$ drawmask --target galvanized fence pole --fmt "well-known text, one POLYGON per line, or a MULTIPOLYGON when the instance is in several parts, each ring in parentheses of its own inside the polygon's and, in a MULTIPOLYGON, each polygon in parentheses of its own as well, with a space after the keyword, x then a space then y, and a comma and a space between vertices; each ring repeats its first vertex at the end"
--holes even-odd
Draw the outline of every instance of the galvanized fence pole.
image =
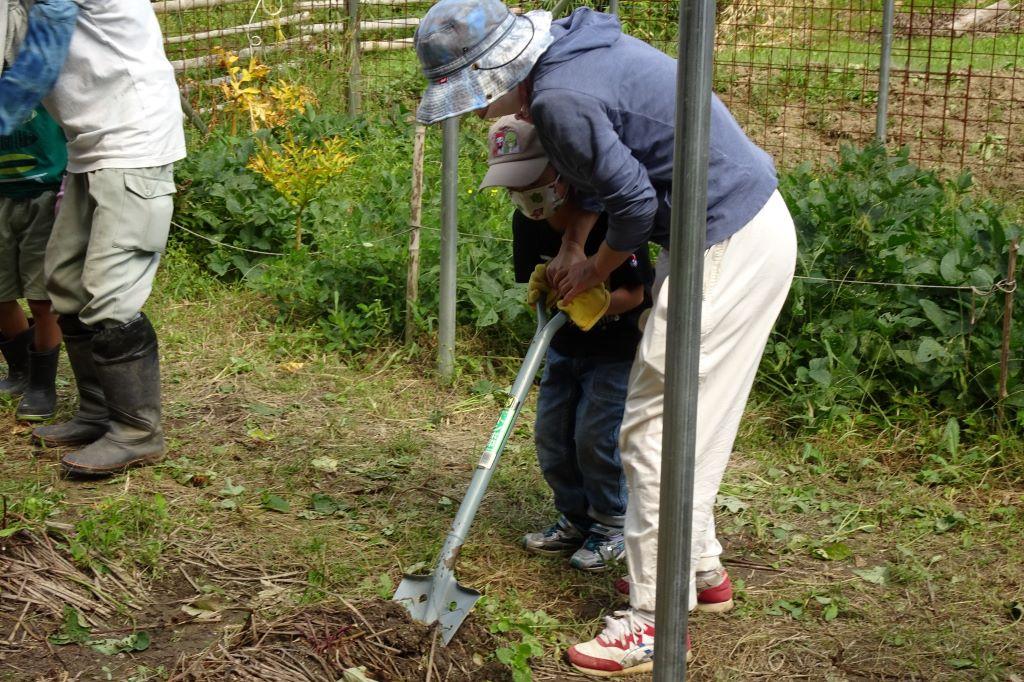
POLYGON ((882 44, 879 69, 879 86, 877 104, 876 133, 876 140, 883 145, 887 142, 887 124, 889 89, 894 20, 894 10, 895 0, 884 0, 883 17, 882 44))
POLYGON ((608 14, 618 15, 619 11, 619 4, 618 0, 609 0, 608 9, 608 14))
POLYGON ((361 109, 361 87, 359 19, 359 0, 347 0, 347 5, 349 25, 348 30, 350 41, 350 58, 348 100, 348 114, 354 117, 361 109))
POLYGON ((458 142, 459 124, 458 116, 444 120, 442 124, 442 190, 440 256, 440 292, 438 370, 442 382, 448 383, 453 379, 454 369, 457 247, 458 142))
POLYGON ((666 343, 666 377, 657 572, 656 631, 654 682, 679 682, 686 679, 686 640, 688 623, 697 409, 697 399, 704 249, 707 223, 707 181, 713 53, 715 29, 715 0, 681 0, 680 7, 671 230, 668 320, 666 343))

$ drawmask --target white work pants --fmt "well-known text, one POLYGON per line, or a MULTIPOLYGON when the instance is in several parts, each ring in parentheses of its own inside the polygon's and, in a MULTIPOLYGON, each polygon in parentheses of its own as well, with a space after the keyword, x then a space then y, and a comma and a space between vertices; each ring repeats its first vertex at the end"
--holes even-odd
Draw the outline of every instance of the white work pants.
MULTIPOLYGON (((778 191, 746 226, 727 240, 708 249, 704 257, 703 297, 701 325, 691 566, 675 569, 690 572, 690 608, 696 604, 695 571, 717 567, 722 548, 716 536, 713 514, 716 496, 731 453, 741 417, 767 340, 788 293, 795 268, 796 240, 792 217, 778 191)), ((631 581, 630 598, 632 608, 653 613, 655 608, 665 377, 666 336, 669 274, 656 285, 654 306, 648 318, 632 370, 620 437, 621 456, 629 492, 625 529, 627 561, 631 581)), ((658 267, 667 274, 667 253, 662 254, 658 267)))

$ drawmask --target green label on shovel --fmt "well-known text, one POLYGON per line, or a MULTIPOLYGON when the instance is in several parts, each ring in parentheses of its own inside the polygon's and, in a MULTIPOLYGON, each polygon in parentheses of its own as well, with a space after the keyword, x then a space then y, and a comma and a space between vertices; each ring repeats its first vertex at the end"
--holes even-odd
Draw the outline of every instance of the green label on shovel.
POLYGON ((511 426, 515 416, 516 401, 512 399, 507 407, 503 409, 495 426, 488 442, 478 463, 478 468, 488 469, 492 467, 501 450, 508 431, 511 426))

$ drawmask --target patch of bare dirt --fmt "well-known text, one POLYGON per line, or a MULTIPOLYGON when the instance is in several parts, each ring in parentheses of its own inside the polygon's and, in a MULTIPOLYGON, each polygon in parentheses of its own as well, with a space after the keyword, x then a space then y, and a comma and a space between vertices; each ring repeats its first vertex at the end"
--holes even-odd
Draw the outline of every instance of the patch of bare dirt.
POLYGON ((342 678, 346 670, 363 667, 367 677, 378 682, 409 682, 429 679, 456 682, 504 682, 511 679, 507 670, 494 661, 484 664, 483 660, 499 645, 489 632, 470 616, 447 647, 435 641, 433 629, 411 621, 402 605, 389 601, 371 601, 331 608, 322 606, 290 611, 271 619, 255 614, 242 630, 225 635, 223 640, 199 656, 181 661, 171 678, 175 682, 250 681, 283 682, 334 682, 342 678))

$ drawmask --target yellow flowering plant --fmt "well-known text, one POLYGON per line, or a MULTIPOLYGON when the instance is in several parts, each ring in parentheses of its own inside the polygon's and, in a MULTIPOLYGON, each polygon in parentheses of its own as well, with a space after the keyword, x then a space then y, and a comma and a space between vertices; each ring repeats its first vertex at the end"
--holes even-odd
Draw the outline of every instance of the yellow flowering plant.
POLYGON ((218 47, 212 51, 220 57, 222 67, 227 71, 227 78, 219 84, 226 103, 225 109, 232 114, 231 132, 236 135, 238 118, 243 115, 248 117, 251 131, 256 131, 262 128, 274 128, 284 125, 290 117, 305 110, 307 106, 315 106, 318 102, 312 90, 305 86, 282 80, 268 82, 270 67, 262 63, 255 57, 250 58, 248 66, 240 66, 238 55, 218 47))

